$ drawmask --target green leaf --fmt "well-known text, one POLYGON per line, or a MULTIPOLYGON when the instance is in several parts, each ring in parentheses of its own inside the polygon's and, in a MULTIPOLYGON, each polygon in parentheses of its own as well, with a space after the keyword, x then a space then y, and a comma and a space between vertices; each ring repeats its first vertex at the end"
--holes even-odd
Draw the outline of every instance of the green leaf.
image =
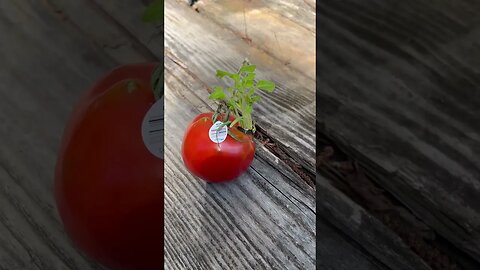
POLYGON ((146 22, 152 22, 159 21, 163 20, 164 16, 164 1, 162 0, 154 0, 145 10, 142 19, 146 22))
POLYGON ((244 66, 243 66, 240 68, 239 73, 246 72, 252 73, 255 72, 256 66, 254 65, 246 65, 244 66))
POLYGON ((256 74, 254 73, 249 73, 245 76, 245 80, 254 80, 256 76, 256 74))
POLYGON ((256 74, 254 73, 248 73, 244 78, 245 85, 248 85, 245 87, 249 88, 253 86, 254 85, 254 81, 256 74))
POLYGON ((218 86, 216 86, 215 88, 214 86, 214 91, 209 95, 209 99, 216 100, 223 100, 225 98, 225 94, 222 87, 218 86))
POLYGON ((257 102, 261 100, 261 97, 259 96, 253 96, 251 99, 252 103, 253 103, 257 102))
POLYGON ((234 84, 236 89, 239 91, 241 90, 242 85, 240 77, 240 75, 236 74, 230 74, 229 76, 233 81, 234 79, 234 84))
POLYGON ((275 88, 275 84, 273 82, 264 80, 259 80, 257 83, 256 87, 262 90, 264 90, 268 92, 273 92, 275 88))
POLYGON ((228 76, 236 82, 234 83, 239 83, 240 81, 240 76, 237 74, 231 74, 228 76))
POLYGON ((230 76, 229 77, 233 74, 231 73, 226 71, 218 70, 216 72, 216 76, 220 78, 222 78, 226 76, 230 76))
POLYGON ((244 87, 246 88, 250 88, 254 86, 254 81, 252 80, 245 80, 244 83, 244 87))

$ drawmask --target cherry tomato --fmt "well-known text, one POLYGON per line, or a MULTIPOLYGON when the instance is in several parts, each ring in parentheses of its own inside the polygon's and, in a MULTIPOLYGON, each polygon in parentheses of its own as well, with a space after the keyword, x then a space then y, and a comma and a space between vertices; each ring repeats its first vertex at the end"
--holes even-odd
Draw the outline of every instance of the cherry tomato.
POLYGON ((66 231, 71 238, 81 249, 107 267, 116 270, 163 269, 163 195, 164 161, 150 152, 143 141, 141 129, 145 115, 155 102, 150 82, 156 64, 139 64, 119 67, 98 80, 90 90, 85 94, 76 107, 65 130, 56 166, 55 181, 55 193, 58 210, 66 231))
MULTIPOLYGON (((182 150, 182 157, 185 165, 192 174, 208 182, 222 182, 234 180, 247 170, 253 160, 255 152, 255 144, 251 135, 248 135, 240 131, 236 126, 231 128, 230 131, 237 139, 232 138, 229 134, 224 141, 218 143, 211 140, 209 133, 213 124, 212 120, 213 112, 201 114, 194 118, 187 128, 183 139, 182 150)), ((235 120, 231 115, 230 120, 235 120)))

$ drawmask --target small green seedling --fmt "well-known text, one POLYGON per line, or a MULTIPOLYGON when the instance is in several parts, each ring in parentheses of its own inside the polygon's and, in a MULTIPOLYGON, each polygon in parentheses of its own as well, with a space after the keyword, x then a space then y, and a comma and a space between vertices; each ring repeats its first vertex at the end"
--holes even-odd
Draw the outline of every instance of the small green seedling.
POLYGON ((269 92, 273 92, 275 88, 275 84, 272 81, 262 80, 255 81, 256 73, 256 66, 249 63, 246 59, 238 72, 232 73, 221 70, 217 70, 216 75, 219 78, 227 77, 233 80, 233 85, 225 89, 220 86, 215 86, 213 91, 208 98, 220 102, 219 108, 212 118, 214 123, 222 109, 226 109, 226 117, 224 119, 223 124, 232 127, 237 123, 245 132, 255 132, 255 126, 252 118, 253 106, 255 103, 261 100, 261 96, 254 94, 257 89, 263 90, 269 92), (235 117, 235 121, 229 121, 229 116, 231 112, 235 117))

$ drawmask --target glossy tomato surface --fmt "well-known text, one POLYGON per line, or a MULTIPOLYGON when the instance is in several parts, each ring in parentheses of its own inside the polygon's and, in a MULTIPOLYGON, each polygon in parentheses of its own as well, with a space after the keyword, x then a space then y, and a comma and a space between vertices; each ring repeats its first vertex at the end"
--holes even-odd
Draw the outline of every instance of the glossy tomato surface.
POLYGON ((217 143, 211 140, 209 136, 209 131, 213 124, 212 119, 213 112, 201 114, 194 118, 187 128, 183 139, 182 150, 182 157, 185 165, 192 174, 208 182, 222 182, 234 180, 247 170, 253 160, 255 152, 255 144, 252 137, 240 131, 235 127, 230 130, 239 140, 236 140, 229 135, 223 142, 217 143))
POLYGON ((118 270, 163 269, 163 192, 164 160, 150 153, 143 142, 141 128, 144 117, 155 101, 149 80, 156 64, 139 64, 119 67, 102 77, 83 97, 75 109, 65 130, 56 166, 55 192, 58 209, 67 233, 82 250, 110 269, 118 270))

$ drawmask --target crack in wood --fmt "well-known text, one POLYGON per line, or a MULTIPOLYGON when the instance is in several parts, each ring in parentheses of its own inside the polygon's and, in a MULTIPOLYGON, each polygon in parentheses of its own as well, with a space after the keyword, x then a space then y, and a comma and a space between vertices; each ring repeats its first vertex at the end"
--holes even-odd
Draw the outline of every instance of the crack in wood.
POLYGON ((313 174, 312 174, 292 157, 280 147, 273 137, 268 134, 265 129, 258 125, 256 125, 256 131, 254 135, 270 152, 285 163, 296 174, 309 186, 315 191, 315 178, 313 174))
MULTIPOLYGON (((254 171, 263 179, 268 182, 271 186, 285 197, 288 201, 294 205, 303 212, 302 209, 298 204, 293 201, 292 198, 299 203, 305 207, 309 210, 314 214, 315 214, 315 211, 307 205, 294 197, 284 193, 285 192, 283 192, 271 182, 270 182, 268 178, 263 175, 263 174, 253 167, 251 167, 253 171, 254 171)), ((307 214, 309 213, 305 213, 305 212, 303 213, 307 214)))
POLYGON ((480 267, 472 260, 466 258, 470 257, 457 249, 449 242, 447 248, 455 250, 456 255, 449 253, 436 240, 438 236, 433 230, 411 213, 409 209, 398 200, 394 196, 378 185, 374 179, 380 177, 386 177, 381 173, 371 170, 361 162, 344 151, 345 147, 317 130, 317 171, 328 179, 339 190, 360 205, 395 233, 421 258, 434 270, 453 270, 466 269, 460 263, 464 260, 468 260, 473 267, 480 267))

